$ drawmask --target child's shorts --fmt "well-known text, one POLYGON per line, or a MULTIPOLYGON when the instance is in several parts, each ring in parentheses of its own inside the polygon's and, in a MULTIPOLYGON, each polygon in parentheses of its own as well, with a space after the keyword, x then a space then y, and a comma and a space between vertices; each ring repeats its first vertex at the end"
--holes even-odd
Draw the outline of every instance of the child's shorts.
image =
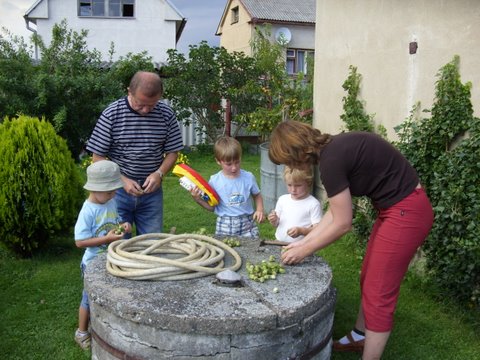
POLYGON ((244 216, 221 216, 217 217, 216 224, 216 235, 223 236, 235 236, 244 237, 259 238, 259 230, 254 220, 252 215, 246 215, 244 216))

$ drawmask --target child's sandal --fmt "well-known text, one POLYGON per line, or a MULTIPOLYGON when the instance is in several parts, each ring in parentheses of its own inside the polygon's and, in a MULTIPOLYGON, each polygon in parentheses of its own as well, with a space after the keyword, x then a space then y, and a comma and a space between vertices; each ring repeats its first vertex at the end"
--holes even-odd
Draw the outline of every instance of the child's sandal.
POLYGON ((88 350, 90 348, 91 344, 91 337, 90 333, 82 334, 84 335, 79 335, 76 333, 74 338, 76 343, 84 350, 88 350))

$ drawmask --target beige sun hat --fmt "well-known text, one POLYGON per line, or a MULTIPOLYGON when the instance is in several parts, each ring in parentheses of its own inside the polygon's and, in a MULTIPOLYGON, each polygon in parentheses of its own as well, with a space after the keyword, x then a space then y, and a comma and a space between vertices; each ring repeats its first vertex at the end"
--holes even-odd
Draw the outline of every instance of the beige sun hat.
POLYGON ((87 169, 87 181, 83 188, 89 191, 113 191, 123 187, 123 183, 121 179, 120 169, 118 165, 112 161, 106 160, 101 160, 91 164, 87 169))

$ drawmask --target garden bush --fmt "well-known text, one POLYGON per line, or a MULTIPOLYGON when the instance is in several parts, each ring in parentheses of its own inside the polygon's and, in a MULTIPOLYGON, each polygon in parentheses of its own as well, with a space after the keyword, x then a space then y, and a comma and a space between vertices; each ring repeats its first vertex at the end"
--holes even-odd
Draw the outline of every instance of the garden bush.
POLYGON ((72 154, 76 160, 81 153, 102 110, 112 101, 125 94, 125 90, 122 86, 120 79, 116 79, 111 72, 102 68, 102 61, 101 54, 95 49, 90 51, 87 46, 87 29, 77 32, 68 28, 65 19, 59 24, 55 24, 52 29, 52 36, 48 46, 38 34, 33 35, 34 42, 42 54, 40 61, 35 67, 35 77, 31 80, 35 93, 35 108, 30 110, 29 114, 33 114, 39 117, 43 117, 54 125, 55 131, 65 139, 72 154))
MULTIPOLYGON (((395 129, 400 140, 395 144, 416 169, 423 185, 426 189, 435 211, 435 221, 430 234, 423 247, 426 260, 427 276, 440 286, 441 291, 460 303, 475 307, 480 307, 480 213, 480 160, 480 119, 474 117, 470 91, 471 83, 462 84, 459 72, 459 57, 455 57, 438 71, 435 93, 435 101, 431 109, 423 112, 431 113, 431 117, 419 118, 420 103, 414 106, 410 117, 395 129)), ((362 101, 358 100, 361 77, 351 65, 350 74, 342 87, 349 93, 343 99, 345 113, 341 116, 348 131, 360 130, 375 131, 372 115, 365 114, 362 101)), ((365 244, 374 218, 374 212, 369 203, 362 197, 354 200, 354 214, 353 229, 359 244, 365 244)), ((376 127, 380 135, 386 135, 381 127, 376 127)))
MULTIPOLYGON (((64 20, 52 28, 51 40, 47 45, 37 33, 32 38, 42 55, 40 61, 33 61, 33 51, 22 38, 7 34, 3 37, 0 33, 0 122, 5 116, 14 117, 20 114, 44 118, 53 124, 55 131, 65 139, 73 157, 77 159, 82 154, 86 142, 91 133, 100 114, 109 103, 126 94, 127 87, 130 79, 137 70, 154 70, 152 59, 146 52, 135 54, 130 53, 115 62, 103 60, 100 52, 95 49, 89 50, 87 46, 87 29, 77 32, 67 28, 67 22, 64 20)), ((112 43, 111 56, 114 52, 114 47, 112 43)))
POLYGON ((81 204, 85 197, 79 170, 74 161, 64 139, 57 135, 53 127, 49 122, 25 116, 21 116, 16 119, 5 118, 0 125, 0 198, 0 224, 0 241, 2 245, 24 256, 33 254, 34 250, 43 246, 47 243, 49 236, 58 231, 70 229, 74 223, 81 204))
MULTIPOLYGON (((386 129, 381 125, 376 125, 374 121, 374 114, 367 114, 364 108, 364 102, 360 98, 361 81, 362 77, 357 71, 357 67, 350 65, 349 70, 349 74, 342 86, 347 93, 342 99, 344 113, 340 117, 344 123, 346 131, 360 131, 375 132, 385 138, 386 136, 386 129)), ((376 217, 376 212, 367 196, 353 198, 353 225, 352 229, 356 237, 357 242, 363 247, 365 247, 369 237, 373 223, 376 217)))
POLYGON ((469 131, 469 136, 453 149, 443 154, 438 160, 439 171, 433 179, 430 186, 435 207, 436 219, 431 236, 425 247, 427 254, 427 265, 434 274, 437 282, 453 296, 465 300, 471 305, 480 307, 480 176, 480 119, 474 118, 469 131))
POLYGON ((32 64, 31 53, 26 42, 20 37, 13 35, 4 28, 0 29, 0 121, 5 116, 14 116, 19 113, 29 114, 34 105, 35 91, 32 86, 32 80, 35 76, 35 70, 32 64))
POLYGON ((428 269, 433 280, 451 297, 471 306, 480 306, 480 170, 480 119, 474 117, 471 99, 471 83, 462 84, 459 72, 459 57, 455 56, 453 60, 440 69, 437 75, 435 98, 430 118, 417 119, 415 115, 420 105, 415 106, 409 119, 397 128, 400 140, 398 146, 417 170, 431 200, 435 213, 435 220, 431 233, 424 246, 428 269))

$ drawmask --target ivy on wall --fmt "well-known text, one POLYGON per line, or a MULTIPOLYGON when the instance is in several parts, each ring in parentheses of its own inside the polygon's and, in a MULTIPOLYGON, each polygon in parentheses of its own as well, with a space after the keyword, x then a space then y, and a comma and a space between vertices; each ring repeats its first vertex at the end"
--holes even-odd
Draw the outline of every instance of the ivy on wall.
MULTIPOLYGON (((435 221, 431 232, 423 248, 426 260, 427 274, 443 291, 461 303, 474 307, 480 307, 480 135, 480 119, 473 116, 473 107, 471 101, 471 83, 462 84, 459 71, 460 57, 454 56, 453 60, 441 68, 437 74, 435 100, 431 110, 424 110, 423 113, 431 113, 430 117, 420 117, 420 103, 415 104, 408 119, 395 128, 400 140, 394 144, 407 158, 417 171, 423 185, 426 189, 435 211, 435 221)), ((349 76, 342 86, 347 93, 343 99, 344 113, 341 117, 348 131, 375 131, 386 137, 385 129, 374 124, 372 115, 366 114, 363 101, 359 100, 361 84, 361 75, 357 73, 356 67, 350 66, 349 76)), ((364 198, 356 198, 354 202, 354 214, 353 227, 359 243, 365 245, 375 217, 371 204, 364 198)))
MULTIPOLYGON (((346 93, 342 100, 344 113, 340 116, 345 125, 345 130, 350 131, 359 131, 376 132, 385 138, 386 136, 386 129, 382 126, 376 126, 374 120, 374 114, 367 114, 364 108, 364 101, 360 100, 361 81, 362 77, 357 71, 356 67, 349 65, 349 74, 342 86, 346 93)), ((359 243, 365 246, 367 242, 376 214, 370 201, 367 197, 357 197, 353 199, 353 230, 359 243)))
POLYGON ((435 220, 431 233, 424 246, 428 269, 433 280, 451 296, 472 306, 480 307, 480 141, 480 119, 474 117, 471 100, 471 83, 462 84, 459 71, 460 58, 456 55, 452 61, 442 67, 437 74, 435 100, 429 118, 418 118, 419 103, 415 106, 409 118, 402 124, 396 128, 399 138, 398 146, 417 170, 431 200, 435 213, 435 220))

